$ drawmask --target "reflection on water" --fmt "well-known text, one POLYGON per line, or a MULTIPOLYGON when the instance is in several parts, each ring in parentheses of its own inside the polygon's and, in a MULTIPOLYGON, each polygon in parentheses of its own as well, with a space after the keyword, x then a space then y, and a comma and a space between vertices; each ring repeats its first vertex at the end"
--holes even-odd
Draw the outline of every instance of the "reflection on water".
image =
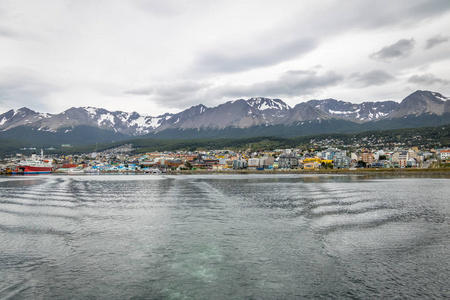
POLYGON ((48 176, 0 178, 0 298, 102 299, 133 298, 158 299, 277 299, 314 298, 322 299, 415 298, 428 299, 449 297, 450 257, 450 205, 448 199, 450 188, 448 177, 415 177, 335 175, 240 175, 175 176, 48 176))

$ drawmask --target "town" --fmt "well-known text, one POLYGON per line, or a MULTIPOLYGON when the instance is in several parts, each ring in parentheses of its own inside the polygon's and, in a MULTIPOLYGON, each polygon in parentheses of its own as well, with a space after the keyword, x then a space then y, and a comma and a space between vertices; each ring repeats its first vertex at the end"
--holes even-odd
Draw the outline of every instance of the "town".
POLYGON ((323 170, 340 169, 344 170, 405 168, 422 169, 448 167, 450 163, 450 149, 429 149, 423 150, 416 147, 405 148, 396 146, 392 149, 387 148, 379 149, 358 148, 352 151, 331 147, 318 147, 316 141, 311 141, 315 148, 307 149, 241 150, 176 151, 168 152, 150 152, 137 154, 131 143, 107 150, 78 155, 52 155, 36 154, 34 147, 32 156, 27 156, 20 153, 4 158, 0 163, 2 174, 25 172, 22 166, 40 161, 51 167, 51 172, 56 173, 78 174, 85 173, 113 173, 117 172, 162 173, 177 171, 231 171, 236 170, 263 171, 310 170, 323 170))

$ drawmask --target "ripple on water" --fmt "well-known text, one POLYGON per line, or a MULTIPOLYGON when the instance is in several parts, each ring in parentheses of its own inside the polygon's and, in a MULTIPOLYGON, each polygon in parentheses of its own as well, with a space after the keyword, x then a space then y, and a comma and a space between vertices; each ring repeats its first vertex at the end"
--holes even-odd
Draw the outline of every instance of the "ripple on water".
POLYGON ((268 176, 138 176, 120 175, 116 176, 47 176, 31 179, 10 181, 0 178, 0 298, 107 299, 113 298, 192 299, 322 299, 445 298, 449 295, 450 245, 449 227, 450 209, 448 179, 371 179, 355 176, 300 176, 296 175, 268 176))

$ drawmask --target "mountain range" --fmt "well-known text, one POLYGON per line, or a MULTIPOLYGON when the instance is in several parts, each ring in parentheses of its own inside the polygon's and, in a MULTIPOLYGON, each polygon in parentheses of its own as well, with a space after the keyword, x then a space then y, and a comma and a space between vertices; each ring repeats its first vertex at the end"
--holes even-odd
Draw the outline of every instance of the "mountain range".
POLYGON ((40 142, 50 144, 66 143, 73 144, 88 144, 98 142, 110 142, 138 137, 155 138, 181 138, 185 139, 202 138, 239 137, 271 135, 287 137, 322 133, 345 132, 357 132, 376 129, 390 129, 441 125, 450 123, 450 100, 439 93, 428 91, 416 91, 399 102, 386 101, 355 103, 340 101, 334 99, 312 100, 291 107, 279 99, 260 98, 241 99, 224 103, 215 107, 207 107, 201 104, 175 114, 166 114, 154 117, 142 115, 136 112, 109 111, 101 108, 86 107, 72 108, 58 114, 40 113, 24 107, 17 110, 10 110, 0 115, 0 138, 16 139, 29 142, 40 142))

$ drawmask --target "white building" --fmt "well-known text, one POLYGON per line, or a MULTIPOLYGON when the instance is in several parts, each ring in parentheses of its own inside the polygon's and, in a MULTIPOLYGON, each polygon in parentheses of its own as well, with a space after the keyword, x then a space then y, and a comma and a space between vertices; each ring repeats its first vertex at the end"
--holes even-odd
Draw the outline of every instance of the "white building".
POLYGON ((450 149, 446 149, 448 150, 441 150, 440 153, 440 159, 442 160, 446 160, 450 159, 450 149))

